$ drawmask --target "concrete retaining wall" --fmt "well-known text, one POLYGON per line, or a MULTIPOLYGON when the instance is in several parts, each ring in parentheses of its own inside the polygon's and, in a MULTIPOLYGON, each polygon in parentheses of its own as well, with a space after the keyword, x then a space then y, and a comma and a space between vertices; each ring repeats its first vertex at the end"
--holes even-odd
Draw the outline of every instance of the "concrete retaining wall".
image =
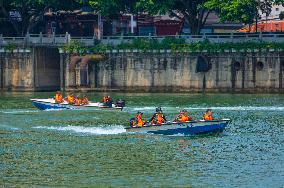
POLYGON ((14 50, 14 52, 0 52, 0 83, 1 90, 25 91, 46 90, 55 90, 60 88, 60 58, 59 53, 57 48, 33 48, 27 51, 22 49, 18 50, 14 50))
MULTIPOLYGON (((246 92, 280 92, 284 89, 282 72, 284 59, 281 52, 269 52, 263 53, 241 53, 203 54, 213 67, 207 72, 196 72, 197 57, 202 54, 191 53, 109 53, 106 61, 96 62, 89 63, 89 86, 94 88, 107 89, 129 90, 136 91, 184 91, 220 91, 227 92, 231 91, 246 92)), ((66 78, 74 87, 75 82, 74 79, 76 75, 74 71, 73 77, 66 78)))
POLYGON ((1 90, 56 90, 60 88, 68 90, 106 90, 113 89, 125 91, 164 91, 177 92, 181 91, 210 92, 230 92, 234 91, 239 92, 284 92, 284 52, 230 53, 154 53, 150 52, 146 53, 127 52, 123 53, 107 53, 105 60, 101 61, 89 62, 87 68, 80 67, 80 61, 74 70, 70 70, 70 64, 72 57, 70 54, 60 53, 57 48, 42 48, 36 47, 27 52, 0 52, 0 84, 1 90), (202 55, 211 65, 211 69, 206 72, 196 72, 197 58, 202 55))

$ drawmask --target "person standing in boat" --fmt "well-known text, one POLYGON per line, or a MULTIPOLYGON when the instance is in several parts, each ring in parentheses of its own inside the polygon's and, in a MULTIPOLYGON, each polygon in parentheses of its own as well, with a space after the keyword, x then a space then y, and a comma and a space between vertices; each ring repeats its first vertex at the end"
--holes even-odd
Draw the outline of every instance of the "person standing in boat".
POLYGON ((63 98, 61 92, 59 91, 57 91, 54 98, 56 103, 62 103, 63 102, 63 98))
POLYGON ((156 112, 152 117, 150 120, 152 125, 156 124, 161 125, 166 122, 166 119, 162 111, 161 107, 157 107, 159 108, 156 108, 156 112))
POLYGON ((180 122, 183 123, 191 120, 191 118, 188 114, 187 110, 181 110, 179 114, 176 118, 175 120, 176 122, 180 122))
POLYGON ((203 116, 203 120, 209 121, 213 120, 212 110, 211 109, 207 109, 203 116))

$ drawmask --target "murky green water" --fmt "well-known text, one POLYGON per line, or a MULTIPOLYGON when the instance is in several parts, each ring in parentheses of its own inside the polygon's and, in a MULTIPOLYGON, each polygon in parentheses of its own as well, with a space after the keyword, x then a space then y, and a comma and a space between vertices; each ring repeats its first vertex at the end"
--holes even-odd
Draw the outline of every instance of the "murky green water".
MULTIPOLYGON (((207 95, 197 94, 152 94, 112 93, 113 98, 124 97, 127 102, 127 107, 123 112, 115 111, 86 110, 74 111, 40 111, 34 108, 29 100, 31 98, 43 98, 50 97, 52 93, 1 93, 0 98, 0 185, 20 187, 40 186, 89 187, 247 187, 284 187, 284 95, 248 95, 214 94, 207 95), (216 118, 232 118, 232 122, 222 134, 184 137, 185 136, 166 136, 125 132, 124 126, 128 125, 128 119, 133 116, 139 109, 148 118, 157 106, 162 106, 170 120, 180 109, 187 108, 195 119, 199 119, 206 107, 212 107, 216 118)), ((98 99, 102 97, 103 93, 89 93, 91 99, 98 99)))

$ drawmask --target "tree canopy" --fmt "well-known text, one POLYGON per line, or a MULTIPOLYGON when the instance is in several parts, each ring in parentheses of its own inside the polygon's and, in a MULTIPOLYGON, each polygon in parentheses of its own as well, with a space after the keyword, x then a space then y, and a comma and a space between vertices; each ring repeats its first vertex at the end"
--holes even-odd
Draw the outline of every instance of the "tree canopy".
POLYGON ((111 0, 88 0, 89 4, 99 10, 105 15, 122 12, 136 12, 146 12, 152 14, 161 14, 168 13, 173 16, 175 16, 188 24, 192 33, 197 35, 206 23, 209 13, 214 11, 220 18, 221 22, 230 21, 237 22, 241 22, 247 24, 253 23, 255 21, 260 17, 260 13, 264 13, 268 16, 270 14, 271 10, 273 4, 284 4, 284 0, 214 0, 135 0, 131 1, 123 0, 119 0, 115 1, 111 0))
POLYGON ((18 35, 23 35, 40 22, 43 18, 44 11, 48 8, 52 8, 56 10, 72 10, 79 7, 83 0, 5 0, 1 8, 2 8, 2 12, 5 12, 7 18, 9 16, 8 13, 9 11, 14 10, 18 11, 20 13, 22 21, 18 23, 17 24, 13 23, 14 28, 16 31, 18 35))
POLYGON ((155 15, 168 13, 170 16, 174 16, 178 18, 183 22, 188 24, 192 34, 199 34, 201 29, 203 28, 206 23, 209 13, 214 12, 217 14, 222 22, 228 21, 239 22, 249 24, 257 21, 261 12, 267 16, 271 13, 272 4, 284 4, 284 0, 204 0, 130 0, 54 0, 5 0, 3 6, 6 12, 15 9, 20 12, 22 19, 21 24, 14 25, 18 32, 24 34, 37 24, 39 20, 41 20, 44 12, 46 8, 51 7, 56 10, 73 10, 79 8, 84 4, 89 5, 105 16, 114 16, 123 13, 133 13, 131 14, 147 13, 155 15))

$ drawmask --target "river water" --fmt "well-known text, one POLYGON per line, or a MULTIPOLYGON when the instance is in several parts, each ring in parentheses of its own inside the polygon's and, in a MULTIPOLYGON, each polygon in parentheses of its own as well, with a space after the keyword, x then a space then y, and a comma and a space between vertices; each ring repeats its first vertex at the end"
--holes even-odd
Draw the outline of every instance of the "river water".
MULTIPOLYGON (((34 108, 29 100, 31 98, 44 98, 51 97, 54 93, 0 93, 0 185, 6 186, 25 187, 33 186, 96 187, 284 187, 284 95, 219 94, 191 94, 145 93, 141 94, 133 93, 111 93, 113 98, 125 98, 127 107, 121 112, 114 110, 41 111, 34 108), (222 134, 191 136, 176 135, 168 136, 127 132, 123 127, 128 125, 128 121, 138 110, 144 112, 145 118, 151 116, 157 106, 161 106, 169 119, 173 118, 180 109, 187 109, 194 119, 199 119, 204 111, 208 108, 212 108, 215 118, 229 118, 233 120, 222 134)), ((89 99, 97 101, 103 97, 104 93, 88 93, 89 99)))

